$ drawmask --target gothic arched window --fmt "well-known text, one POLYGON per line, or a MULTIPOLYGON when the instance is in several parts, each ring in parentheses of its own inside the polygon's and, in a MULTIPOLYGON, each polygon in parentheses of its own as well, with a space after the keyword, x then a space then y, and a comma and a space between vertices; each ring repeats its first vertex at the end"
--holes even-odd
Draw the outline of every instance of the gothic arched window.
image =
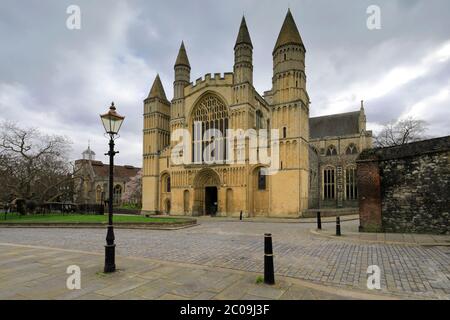
POLYGON ((349 145, 346 150, 346 154, 348 155, 357 154, 358 152, 357 148, 353 143, 349 145))
POLYGON ((326 156, 333 156, 337 155, 337 151, 335 147, 332 145, 328 147, 326 152, 326 156))
POLYGON ((122 190, 122 186, 120 185, 116 185, 113 190, 113 202, 116 206, 117 205, 121 203, 122 190))
POLYGON ((99 184, 96 188, 96 203, 101 203, 102 201, 102 188, 99 184))
POLYGON ((227 148, 226 131, 228 128, 228 109, 224 102, 215 95, 211 94, 208 94, 200 100, 194 108, 192 114, 192 148, 192 161, 195 163, 202 163, 206 160, 214 160, 218 162, 225 161, 227 156, 226 153, 227 148), (205 159, 203 150, 212 143, 215 151, 214 154, 206 155, 208 158, 205 159), (221 132, 221 137, 210 137, 205 133, 210 129, 215 129, 221 132))

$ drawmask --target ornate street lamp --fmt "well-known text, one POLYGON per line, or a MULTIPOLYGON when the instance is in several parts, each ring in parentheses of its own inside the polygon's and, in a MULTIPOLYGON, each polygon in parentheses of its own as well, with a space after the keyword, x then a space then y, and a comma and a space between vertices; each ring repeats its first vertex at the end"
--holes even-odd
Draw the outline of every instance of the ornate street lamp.
POLYGON ((115 248, 114 239, 115 241, 113 226, 113 184, 114 180, 113 176, 114 172, 114 155, 119 151, 114 151, 114 141, 117 137, 119 131, 125 117, 121 116, 117 113, 113 101, 108 112, 100 116, 107 135, 109 135, 110 140, 109 143, 109 152, 104 155, 109 155, 110 166, 109 169, 109 199, 108 206, 109 210, 107 231, 105 251, 105 261, 104 272, 107 273, 114 272, 116 268, 115 263, 115 248))

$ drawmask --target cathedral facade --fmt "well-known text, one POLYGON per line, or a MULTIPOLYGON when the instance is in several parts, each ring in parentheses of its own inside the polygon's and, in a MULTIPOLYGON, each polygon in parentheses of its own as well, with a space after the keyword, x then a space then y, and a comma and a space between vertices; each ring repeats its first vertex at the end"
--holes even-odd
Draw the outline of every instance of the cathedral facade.
POLYGON ((168 100, 158 75, 144 104, 143 157, 143 189, 142 214, 239 216, 241 212, 247 217, 261 216, 274 217, 300 217, 307 209, 323 207, 344 207, 357 205, 357 192, 353 167, 359 151, 372 146, 371 133, 366 131, 363 105, 357 112, 314 118, 309 117, 310 100, 306 88, 305 57, 306 50, 292 14, 288 11, 272 53, 273 57, 272 89, 260 95, 253 86, 253 47, 245 19, 242 19, 234 49, 234 71, 229 73, 208 75, 191 82, 191 68, 184 43, 182 43, 174 67, 173 100, 168 100), (276 163, 252 161, 251 153, 255 151, 258 159, 262 150, 251 142, 252 131, 259 139, 259 131, 278 132, 278 139, 272 139, 269 133, 268 153, 276 163), (231 129, 250 132, 241 145, 224 133, 231 129), (212 157, 219 155, 226 161, 209 162, 205 158, 205 149, 212 144, 221 146, 213 151, 212 157), (187 141, 182 142, 186 148, 179 150, 180 130, 187 132, 187 141), (223 133, 221 137, 205 134, 213 129, 223 133), (175 154, 188 161, 174 161, 175 154), (239 158, 244 161, 227 161, 239 158), (267 167, 277 167, 271 171, 267 167))

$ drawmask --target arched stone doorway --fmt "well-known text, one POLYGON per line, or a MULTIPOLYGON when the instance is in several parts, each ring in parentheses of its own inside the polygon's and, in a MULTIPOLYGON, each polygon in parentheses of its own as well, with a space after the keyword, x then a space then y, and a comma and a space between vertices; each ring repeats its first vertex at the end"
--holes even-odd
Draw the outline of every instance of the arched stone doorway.
POLYGON ((219 199, 218 197, 220 185, 220 178, 218 173, 211 169, 207 168, 199 171, 194 179, 194 196, 193 215, 214 215, 218 212, 219 208, 219 199))

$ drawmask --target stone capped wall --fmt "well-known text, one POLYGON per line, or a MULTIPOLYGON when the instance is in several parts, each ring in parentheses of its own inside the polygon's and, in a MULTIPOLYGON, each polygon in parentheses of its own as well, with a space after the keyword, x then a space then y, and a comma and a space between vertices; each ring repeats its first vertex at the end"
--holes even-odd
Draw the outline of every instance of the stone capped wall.
POLYGON ((359 191, 361 230, 366 231, 405 232, 421 233, 450 234, 450 137, 439 138, 427 140, 394 147, 375 149, 369 150, 361 154, 358 161, 358 187, 359 191), (379 176, 380 186, 376 184, 379 176))

